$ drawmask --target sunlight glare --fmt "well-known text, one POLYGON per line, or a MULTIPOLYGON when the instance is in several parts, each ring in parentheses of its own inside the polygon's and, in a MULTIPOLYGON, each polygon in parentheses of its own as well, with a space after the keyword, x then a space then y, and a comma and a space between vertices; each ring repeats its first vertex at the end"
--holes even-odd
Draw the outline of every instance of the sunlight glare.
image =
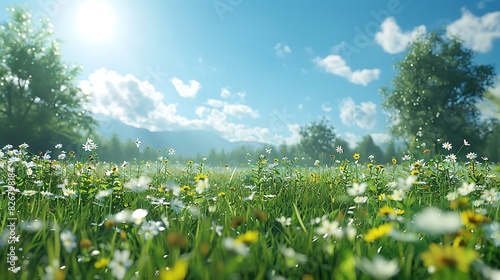
POLYGON ((113 16, 113 12, 110 6, 104 1, 91 0, 84 3, 79 7, 77 18, 78 26, 83 36, 90 39, 94 40, 98 40, 109 39, 112 34, 114 30, 115 25, 115 21, 113 16))

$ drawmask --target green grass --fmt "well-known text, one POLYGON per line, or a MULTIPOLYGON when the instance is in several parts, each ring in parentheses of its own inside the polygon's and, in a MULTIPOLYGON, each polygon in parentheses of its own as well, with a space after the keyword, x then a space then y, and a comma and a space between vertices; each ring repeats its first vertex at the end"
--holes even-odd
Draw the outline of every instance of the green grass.
POLYGON ((56 279, 114 279, 113 273, 118 271, 113 264, 121 252, 130 251, 123 279, 173 279, 171 273, 182 279, 288 279, 372 279, 374 270, 390 273, 390 264, 397 266, 393 279, 485 279, 494 268, 500 268, 500 228, 495 227, 498 220, 499 181, 486 160, 474 159, 467 163, 446 162, 442 155, 421 163, 415 155, 392 166, 362 165, 353 160, 351 155, 336 154, 344 159, 310 167, 301 159, 268 159, 265 153, 258 154, 245 166, 229 166, 209 167, 200 162, 170 163, 166 160, 154 162, 131 162, 125 166, 96 161, 96 150, 79 159, 69 156, 62 160, 42 159, 27 152, 3 148, 0 160, 0 179, 4 186, 0 200, 2 226, 0 242, 2 279, 40 279, 53 272, 56 279), (415 216, 432 206, 453 216, 476 215, 456 226, 438 225, 435 235, 425 226, 416 226, 415 216), (451 200, 450 193, 456 192, 465 183, 475 183, 471 192, 451 200), (394 263, 381 263, 376 269, 363 269, 367 259, 372 260, 379 256, 394 263), (429 269, 424 260, 429 247, 437 248, 433 255, 444 254, 439 258, 426 260, 436 266, 429 269), (404 180, 414 173, 416 180, 400 193, 403 197, 399 200, 394 190, 404 187, 404 180), (147 215, 140 220, 121 211, 128 209, 131 213, 138 209, 146 209, 147 215), (354 195, 352 186, 366 183, 366 189, 354 195), (128 188, 131 182, 141 177, 137 191, 128 188), (17 256, 11 264, 7 262, 8 254, 17 256), (12 264, 21 269, 15 274, 10 271, 12 264), (384 215, 380 209, 392 209, 384 215), (8 226, 13 220, 14 226, 12 232, 8 226), (9 238, 9 234, 19 239, 9 238))

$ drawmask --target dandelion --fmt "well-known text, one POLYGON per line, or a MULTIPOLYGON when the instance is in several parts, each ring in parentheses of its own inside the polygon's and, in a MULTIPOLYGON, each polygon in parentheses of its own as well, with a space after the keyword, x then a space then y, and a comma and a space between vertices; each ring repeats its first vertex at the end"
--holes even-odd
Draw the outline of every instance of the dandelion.
POLYGON ((441 246, 434 243, 429 245, 429 249, 421 254, 421 257, 425 266, 429 268, 429 272, 438 271, 446 267, 455 268, 463 272, 467 273, 472 262, 478 257, 478 253, 472 249, 462 247, 458 247, 447 245, 441 246))
POLYGON ((291 219, 290 217, 286 218, 285 216, 280 216, 282 217, 276 218, 276 221, 280 223, 283 227, 286 227, 291 225, 291 219))
POLYGON ((459 214, 455 212, 444 212, 437 208, 433 207, 428 207, 416 215, 415 214, 414 220, 415 226, 420 230, 431 234, 456 233, 460 229, 461 225, 461 218, 459 214))
POLYGON ((344 152, 342 146, 337 146, 336 148, 336 152, 342 154, 344 152))
POLYGON ((451 150, 452 148, 452 144, 448 142, 446 142, 442 144, 442 148, 447 150, 451 150))
POLYGON ((383 257, 377 254, 371 261, 366 258, 358 259, 356 262, 356 266, 362 271, 366 274, 375 279, 388 279, 396 275, 399 271, 399 266, 397 258, 392 260, 387 260, 383 257))
POLYGON ((356 196, 364 194, 365 190, 366 190, 367 184, 364 182, 360 184, 358 183, 353 183, 353 185, 352 187, 347 189, 348 194, 351 196, 356 196))
POLYGON ((253 230, 251 230, 244 233, 245 234, 241 234, 236 238, 236 242, 240 242, 248 245, 256 243, 258 241, 259 233, 260 232, 253 230))
POLYGON ((94 266, 96 269, 100 269, 105 267, 109 264, 110 260, 109 258, 102 258, 98 260, 94 263, 94 266))
POLYGON ((60 239, 63 246, 68 253, 70 253, 75 249, 77 245, 76 240, 76 236, 73 234, 68 230, 64 230, 64 231, 60 233, 60 239))
POLYGON ((179 259, 174 265, 174 266, 167 270, 161 270, 159 278, 162 280, 182 280, 186 278, 188 271, 189 262, 185 259, 179 259))
POLYGON ((385 236, 389 235, 393 228, 392 224, 388 223, 387 223, 371 229, 365 234, 363 238, 366 242, 370 242, 381 238, 385 236))
POLYGON ((133 262, 130 258, 131 252, 128 250, 119 251, 121 250, 115 250, 113 255, 113 259, 109 262, 108 266, 111 270, 111 274, 118 279, 122 279, 124 278, 128 268, 129 267, 131 266, 133 262))

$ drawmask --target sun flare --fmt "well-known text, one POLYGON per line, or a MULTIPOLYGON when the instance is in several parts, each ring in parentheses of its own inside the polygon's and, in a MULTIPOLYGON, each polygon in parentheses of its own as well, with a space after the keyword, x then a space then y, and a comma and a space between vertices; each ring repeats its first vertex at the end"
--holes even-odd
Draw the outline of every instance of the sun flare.
POLYGON ((100 1, 92 0, 93 1, 88 1, 82 4, 79 8, 77 16, 78 27, 80 31, 84 37, 93 40, 98 40, 109 39, 114 31, 115 27, 115 20, 113 16, 113 12, 110 6, 104 1, 100 1))

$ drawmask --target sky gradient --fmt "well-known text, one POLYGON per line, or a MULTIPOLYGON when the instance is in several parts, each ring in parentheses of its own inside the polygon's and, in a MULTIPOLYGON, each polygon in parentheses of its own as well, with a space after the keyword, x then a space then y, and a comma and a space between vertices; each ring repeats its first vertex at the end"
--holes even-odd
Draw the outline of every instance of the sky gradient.
MULTIPOLYGON (((83 65, 83 71, 79 78, 81 88, 90 93, 90 103, 86 107, 101 121, 112 119, 154 131, 196 129, 212 130, 230 141, 244 140, 278 144, 297 144, 300 126, 326 117, 335 128, 337 133, 353 145, 365 135, 370 134, 378 144, 388 140, 386 114, 381 107, 380 87, 389 85, 395 74, 392 65, 403 57, 405 46, 420 34, 440 29, 463 38, 465 46, 477 52, 476 62, 500 65, 500 1, 418 1, 412 0, 368 1, 252 1, 245 0, 187 1, 152 1, 111 0, 107 1, 47 0, 17 1, 3 1, 5 7, 28 4, 32 11, 32 20, 47 16, 53 20, 55 38, 62 39, 62 56, 65 63, 83 65)), ((0 13, 0 21, 6 22, 8 13, 3 9, 0 13)), ((493 91, 500 96, 499 86, 493 91)))

